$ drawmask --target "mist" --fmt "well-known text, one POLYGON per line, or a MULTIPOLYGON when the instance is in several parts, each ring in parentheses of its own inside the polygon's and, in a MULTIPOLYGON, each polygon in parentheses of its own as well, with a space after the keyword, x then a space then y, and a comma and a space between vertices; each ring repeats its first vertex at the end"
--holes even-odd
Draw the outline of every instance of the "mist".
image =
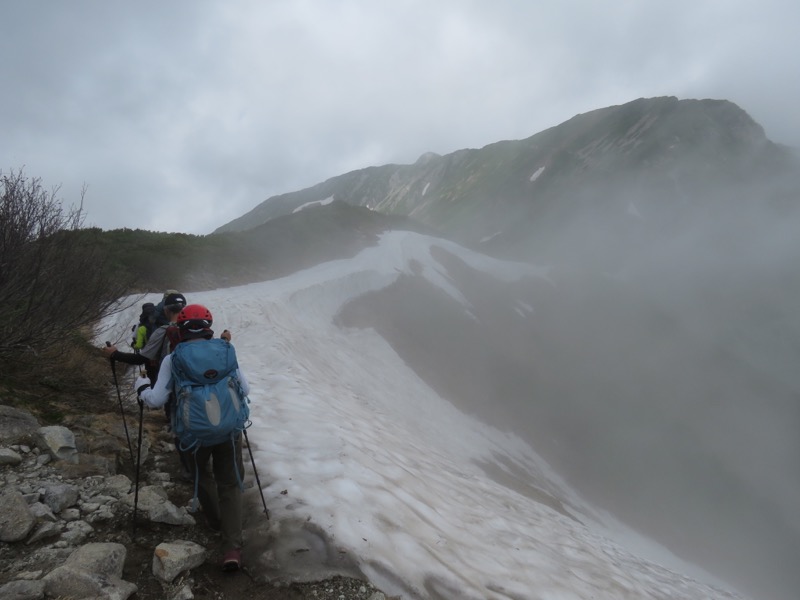
POLYGON ((362 297, 345 308, 340 316, 343 325, 375 327, 413 369, 445 398, 482 420, 521 435, 589 500, 686 559, 756 598, 793 599, 800 584, 795 562, 800 553, 800 401, 800 321, 795 310, 800 293, 800 225, 795 180, 769 180, 769 187, 717 186, 709 181, 681 204, 657 195, 644 197, 641 187, 618 188, 605 210, 577 211, 565 226, 536 241, 540 254, 531 260, 550 267, 547 278, 506 285, 475 271, 444 250, 433 253, 471 305, 468 311, 419 277, 402 276, 391 288, 362 297))
MULTIPOLYGON (((594 500, 681 555, 730 580, 755 597, 791 598, 799 582, 793 564, 800 551, 798 520, 800 489, 796 467, 800 456, 797 364, 800 330, 792 308, 797 295, 798 249, 785 242, 790 223, 750 209, 698 220, 658 244, 636 247, 630 262, 605 278, 579 270, 557 282, 561 292, 579 299, 569 309, 554 303, 545 318, 556 316, 558 326, 549 331, 553 338, 574 341, 553 368, 570 381, 566 394, 574 405, 575 417, 566 419, 573 431, 558 454, 568 477, 594 500)), ((569 238, 574 246, 587 237, 573 230, 569 238)))

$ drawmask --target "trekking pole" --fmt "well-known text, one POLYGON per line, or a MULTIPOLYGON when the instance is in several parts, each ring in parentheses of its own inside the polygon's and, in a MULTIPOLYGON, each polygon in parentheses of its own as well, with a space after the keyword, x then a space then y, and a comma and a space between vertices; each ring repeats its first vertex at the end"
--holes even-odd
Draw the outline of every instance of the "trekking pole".
MULTIPOLYGON (((115 386, 117 393, 122 419, 127 441, 131 458, 131 463, 134 464, 134 457, 130 438, 125 417, 120 390, 117 378, 114 359, 110 357, 110 362, 115 386)), ((107 341, 105 345, 111 347, 111 343, 107 341)))
POLYGON ((138 440, 138 445, 135 475, 135 485, 134 504, 132 530, 132 541, 135 542, 137 522, 138 497, 140 469, 142 449, 143 410, 144 402, 139 399, 139 417, 138 440))
POLYGON ((270 516, 265 500, 263 492, 258 474, 255 463, 252 451, 246 429, 242 429, 247 446, 257 484, 261 497, 267 519, 269 520, 270 516))

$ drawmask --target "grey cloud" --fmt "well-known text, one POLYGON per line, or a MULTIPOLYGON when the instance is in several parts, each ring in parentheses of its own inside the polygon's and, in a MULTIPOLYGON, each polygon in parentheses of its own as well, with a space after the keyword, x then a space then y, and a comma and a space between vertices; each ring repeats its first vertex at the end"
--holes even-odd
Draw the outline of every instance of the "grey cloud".
POLYGON ((742 1, 718 4, 682 1, 599 5, 584 0, 547 6, 526 2, 407 2, 388 5, 365 2, 238 3, 234 6, 208 2, 113 4, 85 1, 49 4, 46 11, 24 2, 5 7, 0 29, 0 51, 16 58, 0 63, 0 78, 9 92, 0 96, 0 125, 4 131, 0 169, 20 168, 62 188, 66 201, 76 197, 83 182, 89 183, 88 220, 104 228, 129 227, 162 228, 158 220, 127 214, 136 203, 192 207, 191 215, 180 222, 181 230, 202 234, 245 212, 269 196, 310 185, 345 171, 388 162, 412 162, 425 151, 444 153, 506 139, 522 139, 579 113, 643 96, 723 97, 738 103, 763 125, 773 140, 800 146, 800 125, 794 115, 800 88, 791 74, 798 71, 793 5, 775 0, 753 7, 742 1))

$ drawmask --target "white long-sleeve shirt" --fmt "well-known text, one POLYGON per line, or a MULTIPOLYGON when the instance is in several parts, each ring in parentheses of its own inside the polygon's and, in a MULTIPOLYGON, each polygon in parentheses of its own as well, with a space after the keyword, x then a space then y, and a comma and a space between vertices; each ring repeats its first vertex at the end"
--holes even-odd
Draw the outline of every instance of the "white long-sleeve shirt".
MULTIPOLYGON (((171 364, 172 354, 166 355, 161 363, 158 377, 155 386, 144 389, 139 396, 149 407, 154 408, 162 407, 167 401, 172 388, 172 379, 171 364)), ((242 391, 245 395, 249 395, 249 384, 241 369, 237 369, 237 375, 241 385, 242 391)))

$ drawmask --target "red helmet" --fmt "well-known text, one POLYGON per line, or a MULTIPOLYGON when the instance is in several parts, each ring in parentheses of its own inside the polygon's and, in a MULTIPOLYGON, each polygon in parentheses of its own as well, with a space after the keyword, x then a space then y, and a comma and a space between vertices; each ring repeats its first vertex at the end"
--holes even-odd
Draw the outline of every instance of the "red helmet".
POLYGON ((177 323, 179 328, 183 331, 198 332, 210 329, 213 322, 213 318, 211 313, 205 306, 198 304, 192 304, 184 307, 177 316, 177 323))

